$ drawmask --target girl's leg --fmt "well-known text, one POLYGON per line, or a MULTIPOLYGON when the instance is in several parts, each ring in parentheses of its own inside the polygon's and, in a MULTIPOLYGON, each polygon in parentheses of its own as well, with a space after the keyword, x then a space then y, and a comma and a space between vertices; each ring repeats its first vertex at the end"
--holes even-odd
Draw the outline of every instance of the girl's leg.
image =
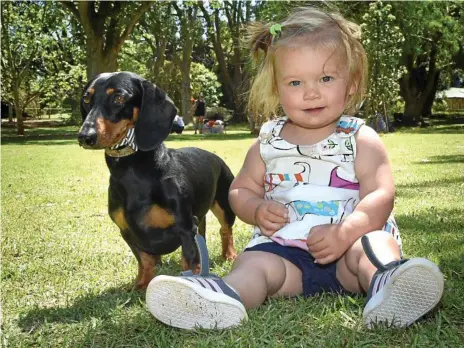
POLYGON ((199 134, 203 134, 204 122, 204 116, 198 116, 198 124, 199 134))
MULTIPOLYGON (((337 278, 341 284, 347 291, 356 293, 367 292, 372 279, 377 269, 370 261, 365 252, 360 239, 358 239, 348 250, 344 255, 337 263, 337 278)), ((386 265, 391 262, 401 260, 401 255, 400 250, 396 241, 390 233, 382 231, 377 231, 367 234, 374 253, 381 262, 386 265)))
POLYGON ((263 303, 268 296, 295 296, 303 293, 302 276, 300 269, 292 263, 285 259, 277 255, 271 253, 259 251, 250 251, 242 253, 238 256, 234 263, 232 271, 223 280, 239 294, 244 305, 248 309, 257 307, 263 303))
MULTIPOLYGON (((223 279, 211 274, 190 275, 178 277, 160 275, 154 278, 150 283, 147 289, 146 301, 149 311, 159 320, 169 325, 181 328, 190 329, 197 327, 208 328, 226 328, 239 325, 241 321, 247 319, 246 309, 256 307, 263 303, 267 296, 290 296, 302 294, 302 278, 301 271, 295 265, 275 254, 259 251, 248 251, 239 255, 234 263, 233 269, 230 274, 223 279)), ((203 269, 208 269, 207 265, 203 269)))
POLYGON ((363 312, 363 321, 369 328, 374 323, 383 322, 390 326, 404 327, 408 326, 433 309, 442 297, 444 284, 443 276, 438 267, 432 262, 423 258, 401 259, 399 247, 391 234, 384 231, 376 231, 368 234, 354 243, 337 263, 337 278, 345 289, 352 292, 367 292, 367 303, 363 312))
POLYGON ((193 116, 194 123, 193 121, 194 127, 194 134, 197 134, 198 126, 199 125, 198 116, 193 116))

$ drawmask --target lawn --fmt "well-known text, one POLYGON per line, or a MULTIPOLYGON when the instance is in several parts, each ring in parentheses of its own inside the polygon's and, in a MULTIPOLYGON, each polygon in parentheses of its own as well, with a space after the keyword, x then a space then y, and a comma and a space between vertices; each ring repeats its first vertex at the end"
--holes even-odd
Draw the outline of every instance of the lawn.
MULTIPOLYGON (((64 128, 64 138, 54 130, 32 133, 32 137, 20 138, 12 136, 2 138, 2 251, 2 344, 9 347, 45 346, 50 347, 351 347, 456 347, 464 345, 464 179, 464 145, 462 124, 401 131, 382 136, 391 157, 397 191, 396 216, 401 230, 406 257, 427 257, 439 265, 446 278, 444 297, 437 310, 412 327, 400 330, 381 327, 371 330, 364 329, 360 320, 365 298, 327 295, 306 299, 271 300, 259 309, 249 312, 249 321, 239 328, 215 332, 206 330, 182 331, 168 327, 156 321, 145 308, 144 292, 130 291, 137 267, 135 259, 107 214, 107 188, 109 175, 102 151, 82 150, 70 135, 76 128, 64 128)), ((235 128, 226 135, 195 136, 190 133, 171 136, 166 143, 170 147, 197 146, 218 153, 237 174, 253 137, 243 129, 235 128)), ((210 213, 207 222, 207 238, 213 272, 223 275, 230 269, 231 263, 221 260, 219 226, 210 213)), ((180 251, 163 257, 164 264, 156 273, 176 275, 180 272, 180 251)), ((249 227, 238 220, 234 229, 236 248, 241 251, 249 239, 249 227)))

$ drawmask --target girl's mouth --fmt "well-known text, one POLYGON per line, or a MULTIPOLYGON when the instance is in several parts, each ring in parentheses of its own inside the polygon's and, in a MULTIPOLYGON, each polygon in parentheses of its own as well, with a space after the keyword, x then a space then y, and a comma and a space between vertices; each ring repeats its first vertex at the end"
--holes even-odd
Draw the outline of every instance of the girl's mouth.
POLYGON ((314 108, 306 109, 303 111, 309 114, 317 114, 321 112, 324 108, 325 107, 317 107, 319 108, 314 108))

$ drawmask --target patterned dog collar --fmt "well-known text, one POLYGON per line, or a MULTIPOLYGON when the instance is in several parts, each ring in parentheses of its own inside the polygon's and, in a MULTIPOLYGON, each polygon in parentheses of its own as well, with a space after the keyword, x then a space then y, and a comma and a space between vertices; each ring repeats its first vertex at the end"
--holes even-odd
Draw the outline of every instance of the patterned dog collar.
POLYGON ((126 135, 122 141, 108 149, 104 149, 106 154, 111 157, 123 157, 128 156, 136 152, 138 148, 135 142, 135 128, 129 128, 126 135))

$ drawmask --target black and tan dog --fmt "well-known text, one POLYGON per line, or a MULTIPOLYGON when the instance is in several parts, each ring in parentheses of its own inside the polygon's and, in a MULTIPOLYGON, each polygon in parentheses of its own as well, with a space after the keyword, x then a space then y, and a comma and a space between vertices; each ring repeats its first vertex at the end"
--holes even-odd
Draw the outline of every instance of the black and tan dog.
POLYGON ((206 213, 210 209, 221 224, 222 254, 227 260, 236 256, 231 230, 236 217, 228 202, 228 190, 234 176, 221 158, 209 152, 197 148, 167 149, 162 142, 169 134, 176 112, 175 106, 162 90, 133 72, 101 73, 87 84, 81 102, 83 124, 78 135, 79 145, 89 149, 105 149, 106 162, 110 172, 109 195, 109 214, 120 230, 122 235, 138 260, 139 268, 135 286, 144 289, 154 276, 154 265, 161 262, 161 255, 170 253, 182 246, 182 268, 197 271, 199 256, 194 241, 194 234, 199 220, 199 232, 204 235, 206 213))

